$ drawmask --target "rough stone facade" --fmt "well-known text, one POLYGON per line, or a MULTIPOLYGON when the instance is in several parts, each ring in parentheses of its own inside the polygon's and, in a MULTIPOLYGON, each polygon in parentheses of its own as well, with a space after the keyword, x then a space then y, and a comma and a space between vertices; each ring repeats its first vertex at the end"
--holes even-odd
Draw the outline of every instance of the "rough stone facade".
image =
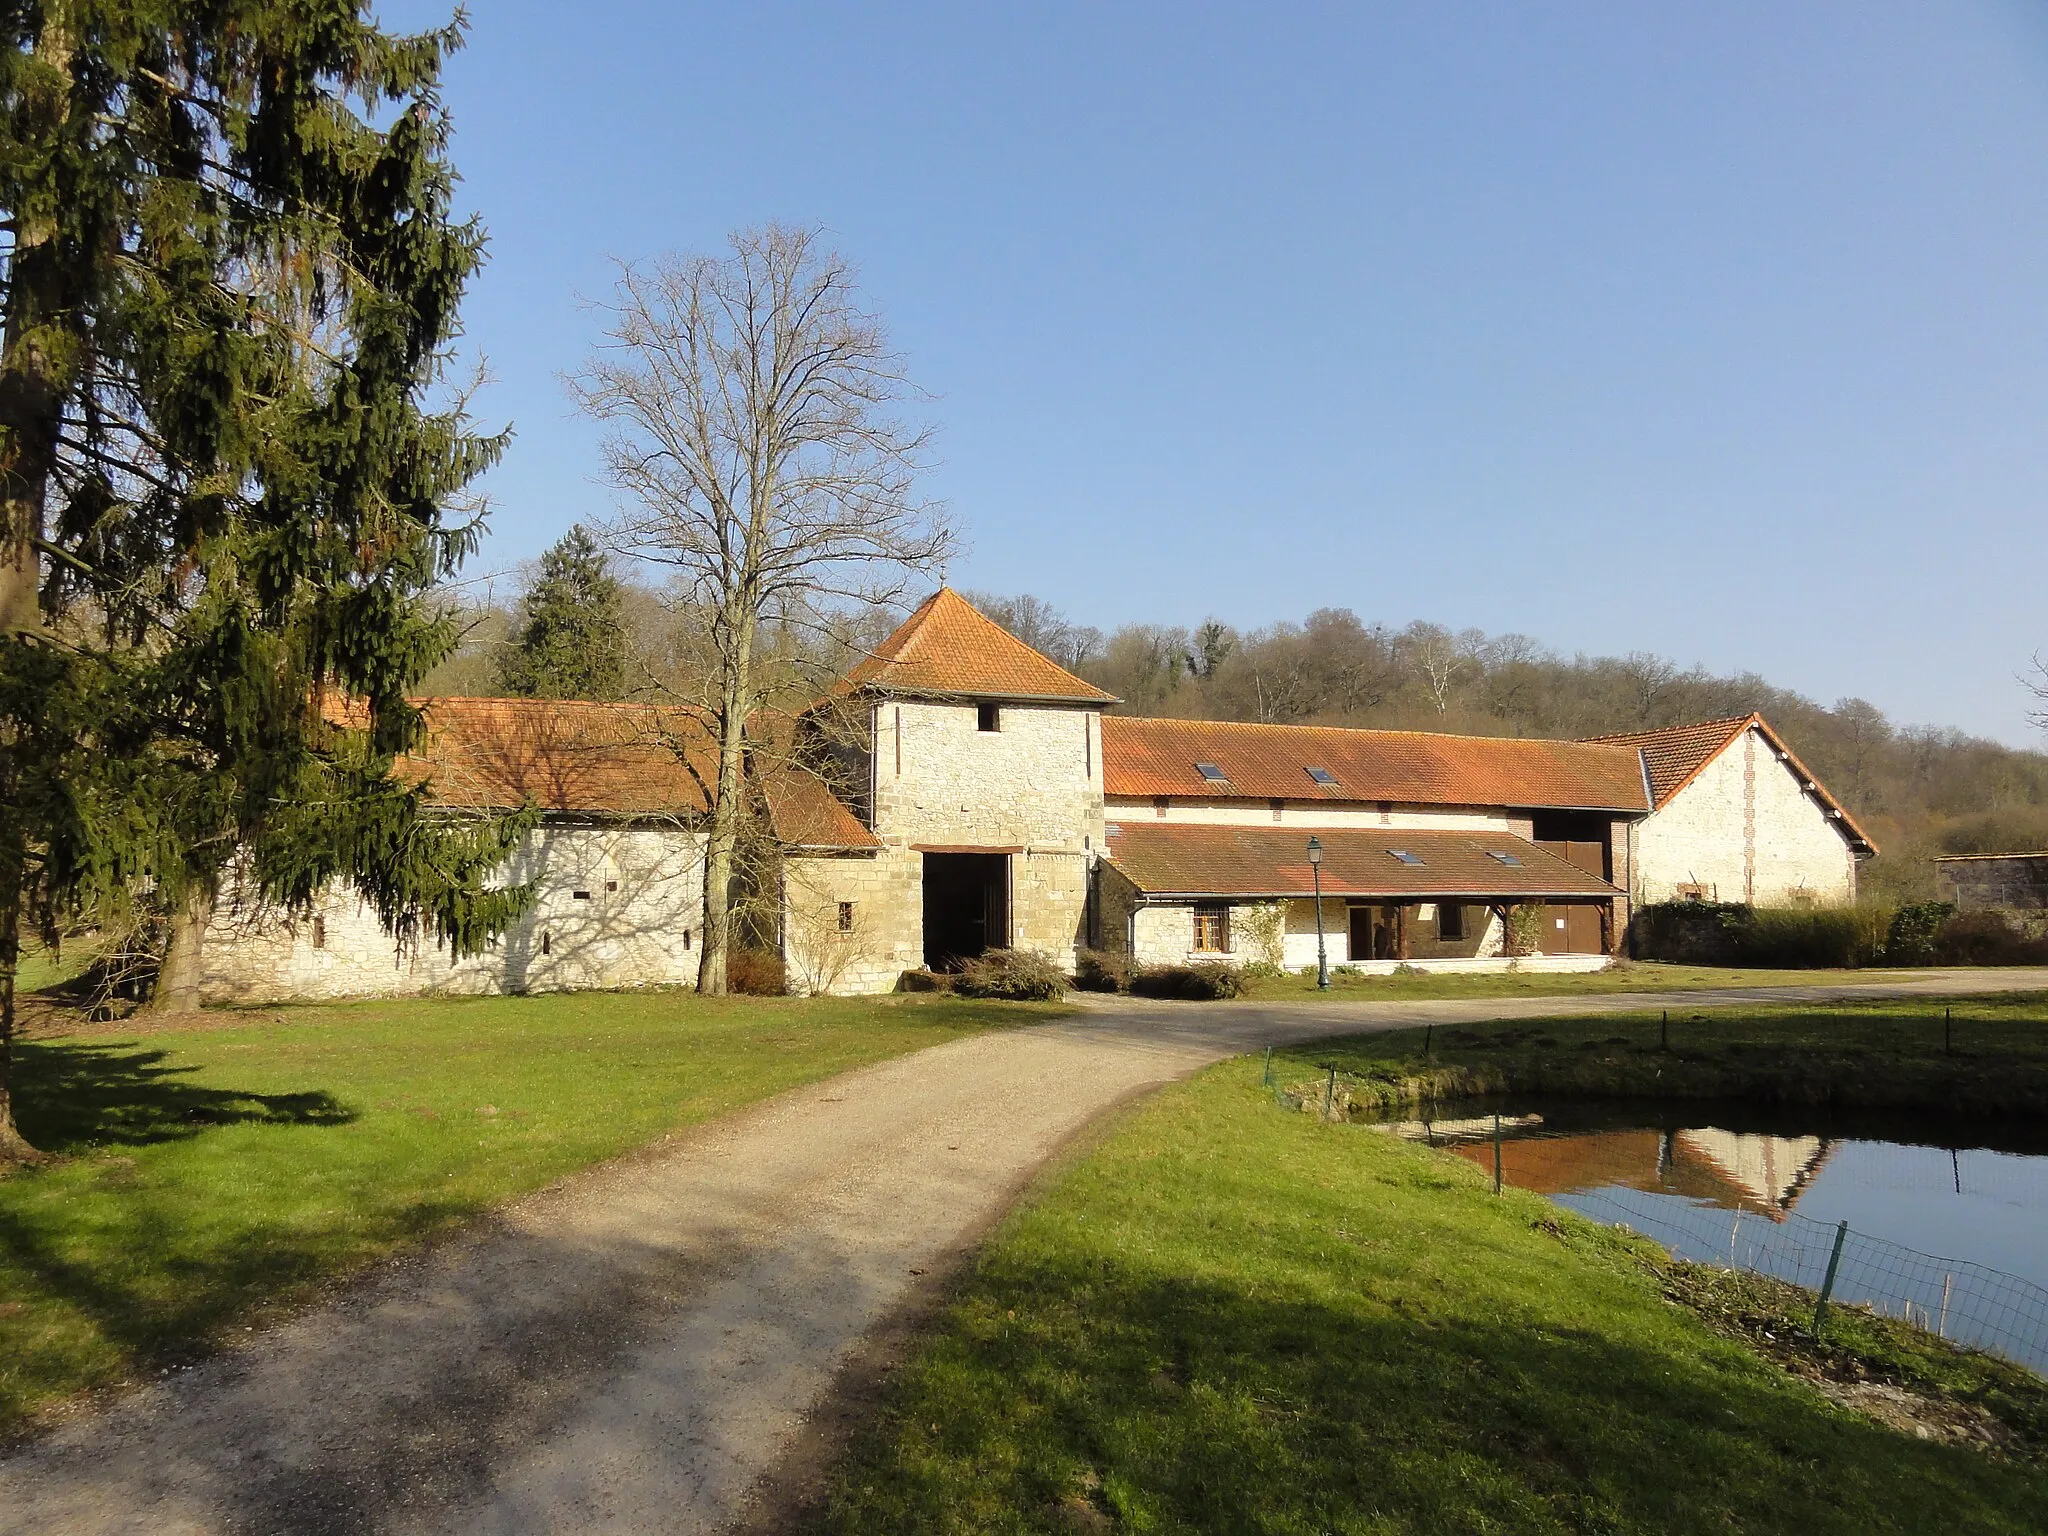
MULTIPOLYGON (((1091 707, 1004 702, 996 706, 995 730, 983 730, 983 706, 976 702, 884 697, 871 706, 869 748, 854 769, 868 783, 873 831, 884 847, 872 860, 790 860, 793 914, 800 889, 809 903, 851 901, 856 938, 825 940, 859 952, 832 991, 889 991, 904 971, 924 965, 923 866, 927 853, 987 851, 1007 859, 1009 945, 1042 953, 1068 968, 1087 939, 1093 869, 1103 846, 1104 820, 1098 711, 1091 707)), ((821 946, 805 937, 800 971, 816 970, 810 959, 821 946)))
POLYGON ((1805 790, 1795 765, 1781 758, 1767 737, 1754 727, 1738 736, 1634 831, 1633 901, 1643 904, 1688 898, 1767 905, 1849 903, 1855 899, 1857 859, 1841 826, 1820 799, 1805 790))
POLYGON ((1962 910, 1999 910, 2013 912, 2048 912, 2048 851, 1999 855, 1954 856, 1935 859, 1937 883, 1942 898, 1953 902, 1962 910))
POLYGON ((259 910, 232 892, 218 905, 202 947, 203 994, 211 1000, 247 1002, 428 994, 480 994, 695 984, 702 910, 702 838, 675 826, 572 825, 556 822, 535 830, 501 874, 506 885, 538 880, 537 900, 526 916, 482 954, 457 961, 429 939, 405 948, 383 929, 373 910, 352 893, 337 887, 306 916, 294 919, 259 910))

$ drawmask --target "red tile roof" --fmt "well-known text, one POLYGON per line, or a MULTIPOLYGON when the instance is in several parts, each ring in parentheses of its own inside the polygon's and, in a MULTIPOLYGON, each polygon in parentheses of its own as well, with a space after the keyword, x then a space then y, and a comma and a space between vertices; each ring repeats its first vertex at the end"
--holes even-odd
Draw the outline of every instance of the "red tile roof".
MULTIPOLYGON (((1521 838, 1505 834, 1387 828, 1314 830, 1323 847, 1322 890, 1326 896, 1427 899, 1445 897, 1530 899, 1555 897, 1610 898, 1620 894, 1614 886, 1521 838), (1408 852, 1421 862, 1409 863, 1393 857, 1395 851, 1408 852), (1492 856, 1502 852, 1520 861, 1512 866, 1492 856)), ((1304 829, 1113 821, 1107 830, 1110 861, 1147 895, 1270 897, 1311 896, 1315 882, 1305 849, 1310 832, 1304 829)))
MULTIPOLYGON (((626 817, 676 816, 688 819, 705 814, 716 775, 716 745, 702 716, 691 710, 648 705, 552 700, 443 698, 420 700, 428 732, 420 753, 401 761, 399 772, 430 778, 437 803, 465 808, 508 809, 531 803, 545 811, 626 817)), ((880 843, 814 774, 780 762, 762 770, 762 788, 775 835, 788 846, 839 849, 876 848, 880 843)))
POLYGON ((1106 716, 1102 723, 1106 793, 1112 796, 1289 799, 1607 810, 1640 814, 1649 811, 1640 761, 1635 750, 1581 742, 1456 736, 1445 734, 1106 716), (1228 781, 1217 785, 1198 772, 1197 763, 1213 763, 1228 781), (1335 785, 1320 785, 1308 771, 1320 767, 1336 780, 1335 785))
POLYGON ((1115 697, 1077 677, 1005 631, 949 588, 943 587, 912 613, 902 625, 839 681, 835 692, 871 691, 913 695, 1106 705, 1117 702, 1115 697))
POLYGON ((1798 758, 1759 712, 1745 716, 1649 731, 1601 736, 1592 741, 1640 749, 1648 766, 1656 805, 1660 809, 1749 728, 1756 728, 1799 779, 1803 788, 1815 796, 1841 827, 1854 850, 1874 855, 1879 849, 1852 816, 1798 758))

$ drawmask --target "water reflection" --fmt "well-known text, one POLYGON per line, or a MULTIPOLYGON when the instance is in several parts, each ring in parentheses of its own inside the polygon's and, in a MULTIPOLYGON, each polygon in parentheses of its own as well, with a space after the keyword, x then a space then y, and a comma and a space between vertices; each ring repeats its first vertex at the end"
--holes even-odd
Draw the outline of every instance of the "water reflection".
POLYGON ((1499 1112, 1499 1165, 1503 1181, 1590 1211, 1605 1198, 1627 1192, 1632 1210, 1668 1213, 1674 1232, 1690 1225, 1680 1215, 1717 1210, 1783 1225, 1793 1213, 1830 1225, 1846 1219, 1853 1230, 1928 1253, 1988 1266, 2048 1286, 2048 1127, 2020 1122, 1946 1121, 1929 1116, 1789 1114, 1738 1105, 1684 1107, 1521 1100, 1486 1106, 1484 1113, 1383 1122, 1395 1133, 1442 1147, 1494 1173, 1496 1106, 1499 1112))

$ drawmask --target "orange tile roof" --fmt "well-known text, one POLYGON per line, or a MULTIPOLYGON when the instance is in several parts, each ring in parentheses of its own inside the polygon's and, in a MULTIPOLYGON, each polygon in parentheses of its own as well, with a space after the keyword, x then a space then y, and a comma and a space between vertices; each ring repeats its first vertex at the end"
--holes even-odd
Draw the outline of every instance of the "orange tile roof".
POLYGON ((836 692, 872 691, 916 695, 1107 705, 1117 702, 1115 697, 1077 677, 1002 629, 947 586, 943 587, 914 611, 871 655, 852 668, 836 685, 836 692))
POLYGON ((1759 712, 1750 715, 1663 729, 1596 737, 1591 741, 1640 749, 1648 766, 1656 805, 1660 809, 1749 728, 1756 728, 1799 778, 1803 788, 1814 795, 1841 825, 1854 849, 1874 856, 1879 849, 1853 817, 1800 760, 1759 712))
POLYGON ((1211 721, 1147 719, 1111 715, 1102 720, 1106 794, 1137 797, 1264 798, 1607 810, 1640 814, 1649 811, 1640 761, 1634 750, 1579 742, 1211 721), (1197 762, 1220 767, 1228 782, 1216 785, 1196 770, 1197 762), (1328 787, 1311 778, 1309 768, 1322 768, 1338 782, 1328 787))
MULTIPOLYGON (((400 762, 400 773, 430 778, 436 803, 472 809, 509 809, 530 803, 547 812, 628 817, 673 816, 692 818, 706 813, 716 775, 716 747, 703 716, 693 710, 623 703, 518 699, 441 698, 419 700, 428 731, 420 752, 400 762)), ((880 843, 818 777, 797 766, 779 763, 762 770, 762 788, 775 835, 788 846, 839 849, 876 848, 880 843)))
MULTIPOLYGON (((1443 896, 1475 898, 1615 897, 1618 888, 1523 839, 1506 834, 1390 829, 1315 829, 1324 850, 1321 884, 1325 896, 1428 899, 1443 896), (1413 854, 1420 863, 1407 863, 1392 856, 1396 850, 1413 854), (1505 852, 1520 862, 1510 866, 1492 855, 1505 852)), ((1308 897, 1314 890, 1305 829, 1112 821, 1107 829, 1110 861, 1147 895, 1271 897, 1308 897)))

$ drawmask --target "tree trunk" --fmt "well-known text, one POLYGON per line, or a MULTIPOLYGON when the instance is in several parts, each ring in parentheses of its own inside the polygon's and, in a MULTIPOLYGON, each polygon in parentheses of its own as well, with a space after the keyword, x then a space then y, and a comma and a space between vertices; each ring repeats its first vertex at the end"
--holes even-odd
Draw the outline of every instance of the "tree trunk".
POLYGON ((740 826, 745 810, 744 758, 753 620, 750 612, 743 612, 731 626, 731 652, 724 665, 719 722, 719 763, 706 852, 704 942, 700 960, 698 994, 723 997, 728 991, 728 957, 733 935, 732 885, 740 826))
MULTIPOLYGON (((60 408, 59 376, 45 329, 62 311, 62 287, 54 229, 40 219, 23 218, 14 226, 4 339, 0 339, 0 670, 17 648, 38 643, 42 632, 40 573, 47 489, 55 458, 60 408)), ((39 1155, 18 1133, 12 1114, 12 1067, 21 925, 26 904, 29 830, 22 822, 24 764, 18 732, 0 722, 0 952, 0 1161, 35 1160, 39 1155)), ((35 56, 68 79, 72 47, 60 5, 45 6, 35 56)), ((55 115, 67 110, 64 100, 43 99, 30 106, 55 115)))
POLYGON ((148 1010, 154 1014, 176 1015, 194 1012, 200 1007, 203 966, 203 940, 214 906, 212 894, 202 885, 195 885, 168 913, 167 941, 148 1010))

